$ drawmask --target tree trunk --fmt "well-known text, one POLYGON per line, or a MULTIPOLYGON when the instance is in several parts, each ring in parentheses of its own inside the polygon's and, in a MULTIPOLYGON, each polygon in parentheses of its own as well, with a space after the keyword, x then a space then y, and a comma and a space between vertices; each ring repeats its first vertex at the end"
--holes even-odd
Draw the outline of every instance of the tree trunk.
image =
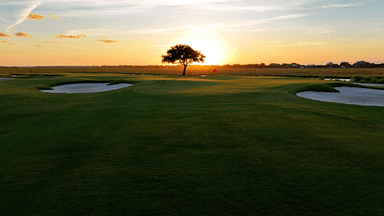
POLYGON ((186 75, 186 71, 187 65, 184 65, 184 66, 183 74, 181 75, 186 75))

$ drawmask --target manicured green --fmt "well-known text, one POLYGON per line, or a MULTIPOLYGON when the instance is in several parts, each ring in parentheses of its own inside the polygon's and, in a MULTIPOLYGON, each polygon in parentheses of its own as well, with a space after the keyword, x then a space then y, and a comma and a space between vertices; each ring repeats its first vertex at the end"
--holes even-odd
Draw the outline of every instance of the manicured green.
POLYGON ((297 78, 249 77, 211 77, 151 76, 120 74, 105 75, 78 74, 58 77, 41 77, 0 81, 0 215, 223 215, 384 215, 383 195, 384 191, 384 144, 383 140, 384 122, 384 108, 321 102, 298 97, 293 93, 308 89, 332 91, 332 86, 352 84, 297 78), (62 83, 84 82, 129 82, 135 84, 130 87, 108 92, 86 94, 51 94, 38 91, 62 83))

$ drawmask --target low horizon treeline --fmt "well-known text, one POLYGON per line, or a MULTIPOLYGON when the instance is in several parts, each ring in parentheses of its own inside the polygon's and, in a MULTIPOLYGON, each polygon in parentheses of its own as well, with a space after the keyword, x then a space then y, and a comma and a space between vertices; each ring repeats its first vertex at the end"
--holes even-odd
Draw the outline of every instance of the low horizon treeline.
MULTIPOLYGON (((313 64, 303 65, 296 63, 282 63, 284 64, 272 63, 268 65, 263 63, 257 64, 236 64, 214 65, 191 65, 187 67, 196 69, 201 68, 210 68, 214 67, 221 68, 384 68, 384 63, 378 64, 368 62, 364 61, 358 61, 358 62, 351 64, 348 62, 342 62, 339 64, 335 64, 331 62, 324 65, 317 65, 313 64)), ((103 65, 99 66, 93 65, 91 66, 18 66, 0 66, 0 68, 114 68, 118 67, 131 68, 170 68, 168 67, 177 68, 182 68, 182 65, 120 65, 116 66, 110 65, 103 65)))
POLYGON ((296 63, 290 63, 292 64, 284 63, 283 64, 273 63, 267 65, 263 63, 259 64, 247 64, 243 65, 239 64, 229 65, 223 65, 229 68, 384 68, 384 63, 378 64, 368 62, 364 61, 358 61, 358 62, 351 64, 348 62, 342 62, 339 64, 335 64, 331 62, 328 63, 324 65, 317 65, 313 64, 309 65, 303 65, 296 63))

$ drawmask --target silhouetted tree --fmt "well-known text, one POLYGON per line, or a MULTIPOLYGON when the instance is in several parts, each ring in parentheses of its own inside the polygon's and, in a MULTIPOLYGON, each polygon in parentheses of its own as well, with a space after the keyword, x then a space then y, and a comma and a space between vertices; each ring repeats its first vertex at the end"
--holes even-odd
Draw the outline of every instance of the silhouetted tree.
POLYGON ((374 63, 370 63, 365 61, 359 61, 354 64, 353 65, 354 68, 369 68, 374 67, 374 63))
POLYGON ((351 68, 353 66, 348 62, 341 62, 340 64, 341 68, 342 66, 347 68, 351 68))
POLYGON ((282 65, 283 68, 290 68, 292 66, 290 64, 284 63, 282 65))
POLYGON ((194 62, 201 62, 203 63, 206 56, 204 55, 199 51, 197 51, 193 49, 188 45, 184 45, 178 44, 180 45, 173 46, 168 50, 166 55, 162 55, 162 63, 173 63, 171 64, 177 63, 183 65, 184 65, 183 75, 185 75, 187 66, 193 63, 194 62))

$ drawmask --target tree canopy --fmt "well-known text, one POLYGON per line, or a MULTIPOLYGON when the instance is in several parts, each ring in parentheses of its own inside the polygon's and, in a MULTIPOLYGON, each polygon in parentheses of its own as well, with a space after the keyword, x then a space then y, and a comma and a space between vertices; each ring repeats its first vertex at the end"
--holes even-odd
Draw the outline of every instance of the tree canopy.
POLYGON ((188 45, 183 44, 185 45, 178 44, 180 45, 173 46, 168 50, 166 55, 162 55, 162 63, 170 63, 175 64, 175 63, 179 64, 184 65, 183 75, 185 75, 186 70, 187 66, 193 63, 194 62, 199 62, 203 63, 206 56, 204 55, 199 51, 193 49, 188 45))

